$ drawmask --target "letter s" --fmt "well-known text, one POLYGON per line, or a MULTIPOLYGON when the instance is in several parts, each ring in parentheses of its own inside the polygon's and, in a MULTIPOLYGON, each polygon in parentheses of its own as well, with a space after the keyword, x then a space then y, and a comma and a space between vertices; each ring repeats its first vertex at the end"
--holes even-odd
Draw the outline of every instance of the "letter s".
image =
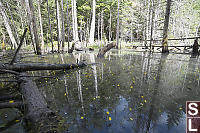
POLYGON ((198 114, 198 110, 197 107, 199 106, 196 103, 189 103, 188 107, 189 106, 189 111, 188 111, 189 115, 191 115, 194 116, 198 114), (190 110, 193 110, 194 111, 194 113, 191 112, 190 110), (195 107, 192 107, 192 106, 195 106, 195 107), (195 108, 196 107, 196 108, 195 108))

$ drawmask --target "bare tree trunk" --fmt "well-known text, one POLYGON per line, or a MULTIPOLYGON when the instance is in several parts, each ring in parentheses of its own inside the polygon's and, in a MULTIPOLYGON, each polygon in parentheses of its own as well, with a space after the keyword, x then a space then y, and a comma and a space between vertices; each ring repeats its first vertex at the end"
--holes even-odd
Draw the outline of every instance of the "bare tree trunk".
POLYGON ((101 46, 103 46, 103 25, 104 21, 103 23, 104 19, 103 21, 103 15, 104 13, 102 9, 101 16, 101 46))
POLYGON ((104 54, 111 49, 116 46, 116 43, 113 42, 104 47, 100 49, 99 50, 97 57, 104 57, 104 54))
POLYGON ((152 11, 151 16, 151 27, 150 40, 151 40, 150 43, 150 48, 151 50, 153 37, 154 24, 155 10, 154 12, 155 5, 154 0, 152 0, 152 4, 151 13, 152 11))
MULTIPOLYGON (((147 18, 148 20, 148 15, 147 15, 146 15, 144 19, 144 24, 143 37, 143 41, 144 39, 143 44, 145 47, 146 49, 147 46, 147 31, 148 27, 147 29, 148 23, 147 18)), ((147 4, 147 0, 145 0, 144 7, 144 12, 147 14, 147 9, 146 10, 147 4)))
POLYGON ((78 41, 79 41, 78 32, 77 16, 76 5, 76 0, 72 0, 72 18, 73 22, 72 20, 73 30, 73 38, 75 42, 78 41))
POLYGON ((54 48, 53 44, 52 33, 51 25, 50 12, 49 7, 48 0, 47 1, 47 5, 48 15, 48 19, 49 21, 48 22, 50 35, 50 40, 52 47, 52 54, 54 52, 54 48))
POLYGON ((110 20, 109 24, 110 22, 109 27, 109 43, 111 41, 112 33, 112 17, 111 6, 110 8, 110 18, 109 22, 110 20))
POLYGON ((6 13, 2 4, 0 0, 0 10, 2 17, 4 21, 4 24, 6 28, 8 33, 13 46, 15 47, 13 48, 17 48, 17 43, 12 31, 10 26, 9 21, 7 17, 6 13))
POLYGON ((89 43, 92 44, 94 43, 94 39, 95 29, 95 20, 96 12, 95 14, 96 10, 95 7, 96 9, 96 2, 97 1, 93 0, 93 14, 92 19, 90 32, 89 43))
POLYGON ((68 48, 68 53, 69 51, 69 13, 68 8, 69 10, 68 0, 67 1, 67 34, 68 48))
POLYGON ((38 6, 38 13, 40 24, 40 29, 41 35, 40 33, 41 42, 42 46, 41 44, 41 49, 42 49, 44 53, 45 50, 44 45, 44 41, 43 30, 43 26, 41 12, 40 7, 41 1, 39 0, 37 0, 38 6))
POLYGON ((11 17, 11 21, 10 21, 12 26, 11 29, 13 30, 14 34, 15 39, 16 37, 17 44, 19 44, 19 37, 17 29, 16 24, 13 18, 12 11, 11 13, 10 7, 8 3, 9 2, 6 2, 9 13, 10 17, 11 17), (14 28, 12 28, 12 27, 13 27, 14 28))
POLYGON ((64 0, 60 1, 62 2, 61 5, 61 13, 62 27, 62 51, 64 51, 65 35, 65 28, 64 25, 65 27, 64 20, 64 15, 63 11, 64 13, 63 1, 64 0))
POLYGON ((170 14, 171 0, 167 0, 167 4, 166 9, 165 19, 163 33, 163 39, 162 44, 163 48, 162 49, 162 53, 168 53, 169 52, 168 47, 168 30, 169 22, 170 14))
POLYGON ((119 44, 119 8, 120 4, 119 0, 118 1, 118 12, 117 19, 117 23, 116 36, 116 47, 118 50, 119 44))
POLYGON ((31 35, 32 41, 35 45, 36 49, 36 54, 41 55, 41 49, 38 38, 38 34, 37 30, 36 21, 35 17, 33 4, 32 0, 25 0, 27 8, 29 23, 28 21, 29 25, 29 28, 31 32, 31 35))
POLYGON ((58 52, 60 52, 61 42, 61 30, 60 26, 61 24, 60 19, 60 15, 59 2, 58 0, 54 1, 56 2, 56 13, 57 27, 57 36, 58 48, 58 52))
MULTIPOLYGON (((23 4, 21 2, 20 4, 20 1, 17 2, 18 6, 19 13, 21 25, 21 29, 25 29, 24 28, 25 23, 22 16, 24 15, 22 15, 23 11, 22 13, 23 9, 22 11, 23 4), (20 5, 21 3, 21 8, 20 9, 20 5)), ((24 40, 24 46, 26 46, 26 38, 24 38, 25 42, 24 40)))
POLYGON ((31 14, 31 19, 33 27, 33 32, 36 45, 36 54, 41 55, 41 48, 39 43, 38 34, 36 22, 35 16, 33 3, 32 0, 29 0, 30 14, 31 12, 30 16, 31 14))
POLYGON ((100 48, 100 12, 98 15, 98 44, 100 48))

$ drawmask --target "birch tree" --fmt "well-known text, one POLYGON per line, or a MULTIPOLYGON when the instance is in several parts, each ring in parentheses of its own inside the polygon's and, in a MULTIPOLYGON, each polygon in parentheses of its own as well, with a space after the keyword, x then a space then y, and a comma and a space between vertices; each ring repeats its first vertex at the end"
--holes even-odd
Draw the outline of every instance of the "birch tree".
POLYGON ((95 21, 96 11, 95 7, 96 9, 96 2, 97 1, 93 0, 93 14, 92 19, 90 32, 89 43, 92 44, 94 43, 94 39, 95 29, 95 21))
POLYGON ((76 0, 72 0, 72 20, 73 34, 73 40, 76 41, 74 42, 79 41, 78 30, 77 17, 76 3, 76 0))
POLYGON ((9 20, 7 16, 3 6, 0 0, 0 12, 2 16, 4 23, 5 26, 9 35, 11 41, 13 46, 15 47, 13 48, 17 48, 17 43, 13 33, 11 27, 9 23, 9 20))
POLYGON ((60 28, 61 24, 60 14, 59 1, 58 0, 54 1, 56 2, 56 13, 57 27, 57 36, 58 48, 58 52, 60 52, 61 44, 61 26, 60 28))

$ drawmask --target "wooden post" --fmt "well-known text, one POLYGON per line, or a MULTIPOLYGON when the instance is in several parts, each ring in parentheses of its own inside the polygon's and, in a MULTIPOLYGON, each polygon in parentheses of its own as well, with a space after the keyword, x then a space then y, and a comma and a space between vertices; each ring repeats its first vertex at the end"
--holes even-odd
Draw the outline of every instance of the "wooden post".
POLYGON ((199 54, 198 50, 199 48, 198 43, 198 39, 197 37, 194 41, 192 53, 194 55, 198 55, 199 54))

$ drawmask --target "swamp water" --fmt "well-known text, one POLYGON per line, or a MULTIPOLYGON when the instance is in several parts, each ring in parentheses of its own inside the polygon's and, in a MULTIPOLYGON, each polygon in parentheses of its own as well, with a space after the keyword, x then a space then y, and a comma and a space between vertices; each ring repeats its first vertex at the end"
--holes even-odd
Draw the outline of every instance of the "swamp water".
MULTIPOLYGON (((160 54, 146 52, 122 51, 111 50, 110 52, 106 54, 105 58, 99 59, 92 53, 74 53, 73 55, 65 54, 58 55, 57 54, 40 57, 35 56, 33 57, 24 58, 23 61, 30 62, 28 61, 54 63, 75 63, 80 60, 89 64, 92 63, 96 63, 96 65, 90 65, 84 68, 66 71, 51 71, 29 72, 33 75, 50 76, 54 76, 57 78, 34 78, 41 92, 47 101, 49 106, 54 110, 57 110, 64 119, 64 122, 67 128, 65 132, 68 133, 184 133, 186 126, 185 102, 189 100, 200 100, 200 60, 195 58, 190 58, 190 55, 170 54, 167 56, 163 56, 160 54)), ((20 113, 14 109, 4 109, 0 111, 0 133, 25 133, 22 122, 20 119, 20 113), (10 121, 10 123, 4 124, 10 121)), ((3 93, 3 88, 7 85, 1 83, 0 89, 3 93)), ((16 89, 10 88, 10 92, 16 89)))

